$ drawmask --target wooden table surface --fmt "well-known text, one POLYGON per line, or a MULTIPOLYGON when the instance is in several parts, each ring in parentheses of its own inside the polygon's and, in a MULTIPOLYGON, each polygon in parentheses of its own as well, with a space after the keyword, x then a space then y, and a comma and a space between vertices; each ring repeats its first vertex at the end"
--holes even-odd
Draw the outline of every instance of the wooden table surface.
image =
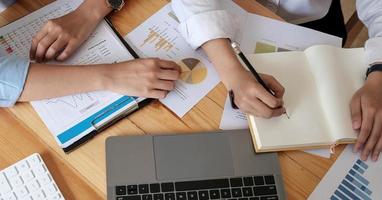
MULTIPOLYGON (((174 133, 187 133, 218 130, 227 92, 222 84, 220 84, 204 98, 187 114, 181 119, 174 115, 159 102, 155 102, 121 121, 97 136, 70 154, 66 154, 59 148, 54 139, 32 108, 27 102, 8 109, 0 109, 0 170, 35 152, 41 154, 63 194, 68 199, 106 199, 105 140, 108 136, 118 135, 128 135, 174 133)), ((288 199, 306 199, 333 163, 344 147, 339 147, 337 153, 331 159, 327 159, 308 154, 301 151, 279 152, 279 158, 285 187, 288 199)), ((128 0, 123 10, 112 14, 111 19, 123 36, 131 31, 169 1, 165 0, 128 0)), ((51 2, 51 0, 18 0, 16 4, 0 14, 0 26, 3 26, 51 2)), ((237 0, 249 11, 273 18, 281 19, 252 0, 237 0)))

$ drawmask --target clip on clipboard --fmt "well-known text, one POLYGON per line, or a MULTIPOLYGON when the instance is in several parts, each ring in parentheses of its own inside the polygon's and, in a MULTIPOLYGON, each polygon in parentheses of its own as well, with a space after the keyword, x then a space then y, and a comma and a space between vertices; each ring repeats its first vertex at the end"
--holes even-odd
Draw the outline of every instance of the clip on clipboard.
POLYGON ((140 108, 139 107, 138 102, 132 97, 130 97, 130 98, 123 101, 104 111, 97 116, 95 118, 91 123, 94 128, 97 132, 99 132, 103 130, 112 124, 113 124, 117 121, 125 117, 140 108), (110 117, 112 115, 119 109, 121 105, 125 105, 126 101, 131 101, 131 98, 133 98, 134 105, 129 107, 129 109, 125 110, 122 112, 117 114, 117 115, 110 117), (104 120, 104 119, 109 117, 111 118, 107 120, 104 120))

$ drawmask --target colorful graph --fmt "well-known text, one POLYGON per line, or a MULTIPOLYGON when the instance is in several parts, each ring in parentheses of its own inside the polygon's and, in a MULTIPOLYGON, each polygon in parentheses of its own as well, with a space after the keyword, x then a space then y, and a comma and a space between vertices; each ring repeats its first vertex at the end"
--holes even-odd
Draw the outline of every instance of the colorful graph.
POLYGON ((147 36, 144 40, 142 44, 140 46, 142 47, 148 44, 154 44, 155 48, 156 51, 163 50, 168 52, 175 48, 175 39, 176 41, 177 37, 172 37, 168 34, 168 30, 167 28, 162 30, 157 26, 152 26, 154 27, 149 28, 149 32, 147 36))
POLYGON ((203 63, 199 60, 195 58, 185 58, 178 63, 181 67, 182 71, 180 79, 187 83, 192 84, 197 84, 202 82, 206 79, 207 75, 207 69, 203 63))
POLYGON ((365 172, 368 168, 368 165, 364 162, 358 159, 356 162, 342 181, 330 199, 333 200, 372 200, 371 196, 372 192, 368 187, 370 182, 363 176, 365 172))

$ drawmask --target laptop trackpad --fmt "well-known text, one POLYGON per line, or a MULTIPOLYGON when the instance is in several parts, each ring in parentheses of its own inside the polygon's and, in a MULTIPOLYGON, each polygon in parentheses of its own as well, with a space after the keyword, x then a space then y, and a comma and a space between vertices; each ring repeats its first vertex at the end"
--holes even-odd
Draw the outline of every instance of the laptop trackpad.
POLYGON ((158 136, 154 137, 154 146, 157 180, 171 180, 195 178, 200 178, 202 179, 225 176, 232 176, 234 172, 232 154, 230 147, 230 140, 226 135, 200 134, 194 134, 196 135, 172 136, 158 136))

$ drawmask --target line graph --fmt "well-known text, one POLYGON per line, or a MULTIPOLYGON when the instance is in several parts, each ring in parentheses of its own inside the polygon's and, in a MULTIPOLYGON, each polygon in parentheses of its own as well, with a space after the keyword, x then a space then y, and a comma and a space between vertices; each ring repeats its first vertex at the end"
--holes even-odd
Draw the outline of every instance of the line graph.
POLYGON ((56 106, 67 109, 75 110, 81 113, 83 113, 95 106, 99 103, 99 100, 91 95, 90 93, 85 93, 81 94, 77 94, 69 96, 52 99, 47 100, 45 104, 50 105, 56 106))

